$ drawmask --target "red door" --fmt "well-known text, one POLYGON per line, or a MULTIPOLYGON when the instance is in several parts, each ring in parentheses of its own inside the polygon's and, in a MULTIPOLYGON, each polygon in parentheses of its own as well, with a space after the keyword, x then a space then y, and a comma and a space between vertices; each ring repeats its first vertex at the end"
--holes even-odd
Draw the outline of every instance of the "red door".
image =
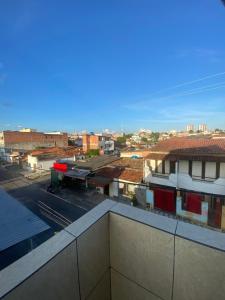
POLYGON ((195 193, 187 193, 186 196, 186 210, 197 214, 201 214, 201 207, 202 195, 195 193))
POLYGON ((215 209, 215 226, 219 228, 221 227, 221 223, 222 211, 222 205, 220 199, 221 198, 216 198, 215 209))
POLYGON ((155 208, 161 209, 161 210, 174 213, 176 212, 176 211, 175 192, 172 190, 159 189, 155 189, 154 192, 154 204, 155 208))

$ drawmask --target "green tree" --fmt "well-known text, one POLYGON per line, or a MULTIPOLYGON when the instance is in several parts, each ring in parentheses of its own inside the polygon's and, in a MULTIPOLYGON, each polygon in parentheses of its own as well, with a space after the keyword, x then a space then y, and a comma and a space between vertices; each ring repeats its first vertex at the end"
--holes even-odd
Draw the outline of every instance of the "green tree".
POLYGON ((127 139, 131 138, 133 134, 131 133, 127 134, 125 134, 121 137, 119 137, 117 138, 117 142, 120 144, 125 144, 127 139))
POLYGON ((224 131, 221 129, 217 128, 216 127, 215 132, 219 132, 220 133, 224 131))
POLYGON ((151 135, 151 139, 153 143, 159 142, 158 141, 160 134, 159 132, 152 132, 151 135))
POLYGON ((142 136, 141 141, 147 143, 148 141, 149 140, 145 137, 143 137, 142 136))
POLYGON ((99 150, 97 149, 91 149, 85 154, 89 157, 94 157, 99 155, 99 150))
POLYGON ((117 140, 118 143, 123 144, 126 142, 126 137, 124 136, 120 137, 118 137, 117 140))

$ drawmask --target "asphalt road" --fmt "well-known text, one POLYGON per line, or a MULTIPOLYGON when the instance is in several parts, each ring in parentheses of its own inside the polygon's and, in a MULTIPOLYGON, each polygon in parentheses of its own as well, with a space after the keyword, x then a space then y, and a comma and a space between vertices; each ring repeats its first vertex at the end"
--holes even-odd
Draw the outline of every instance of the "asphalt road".
POLYGON ((79 205, 69 203, 69 202, 58 196, 47 192, 45 188, 45 184, 41 182, 30 181, 19 174, 17 170, 12 168, 8 169, 2 168, 0 165, 0 188, 4 189, 11 195, 18 200, 29 209, 43 220, 51 227, 54 232, 59 231, 82 216, 84 214, 88 211, 86 208, 79 205))

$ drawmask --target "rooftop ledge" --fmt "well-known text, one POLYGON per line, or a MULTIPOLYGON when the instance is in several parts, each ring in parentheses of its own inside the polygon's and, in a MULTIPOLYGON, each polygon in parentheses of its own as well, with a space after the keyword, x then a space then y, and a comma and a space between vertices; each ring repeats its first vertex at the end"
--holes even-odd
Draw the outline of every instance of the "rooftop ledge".
POLYGON ((106 200, 50 239, 17 261, 0 272, 0 299, 8 300, 65 299, 115 300, 138 299, 142 300, 153 299, 199 300, 224 299, 225 291, 225 234, 158 215, 109 200, 106 200))

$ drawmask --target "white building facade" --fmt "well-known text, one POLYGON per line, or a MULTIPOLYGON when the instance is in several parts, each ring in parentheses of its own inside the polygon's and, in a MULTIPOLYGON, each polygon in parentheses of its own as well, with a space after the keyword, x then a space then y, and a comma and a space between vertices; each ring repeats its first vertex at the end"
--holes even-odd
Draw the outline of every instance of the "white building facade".
POLYGON ((191 146, 188 151, 184 147, 182 150, 182 141, 187 139, 180 138, 181 145, 177 146, 174 142, 174 149, 171 149, 171 142, 164 141, 163 147, 157 146, 145 160, 144 169, 144 179, 145 183, 149 184, 150 188, 147 192, 147 198, 152 207, 187 218, 219 228, 225 227, 225 146, 224 153, 222 148, 216 150, 215 145, 207 145, 204 147, 195 147, 191 146), (166 142, 168 145, 168 152, 165 151, 166 142), (212 153, 207 152, 211 149, 212 153))

